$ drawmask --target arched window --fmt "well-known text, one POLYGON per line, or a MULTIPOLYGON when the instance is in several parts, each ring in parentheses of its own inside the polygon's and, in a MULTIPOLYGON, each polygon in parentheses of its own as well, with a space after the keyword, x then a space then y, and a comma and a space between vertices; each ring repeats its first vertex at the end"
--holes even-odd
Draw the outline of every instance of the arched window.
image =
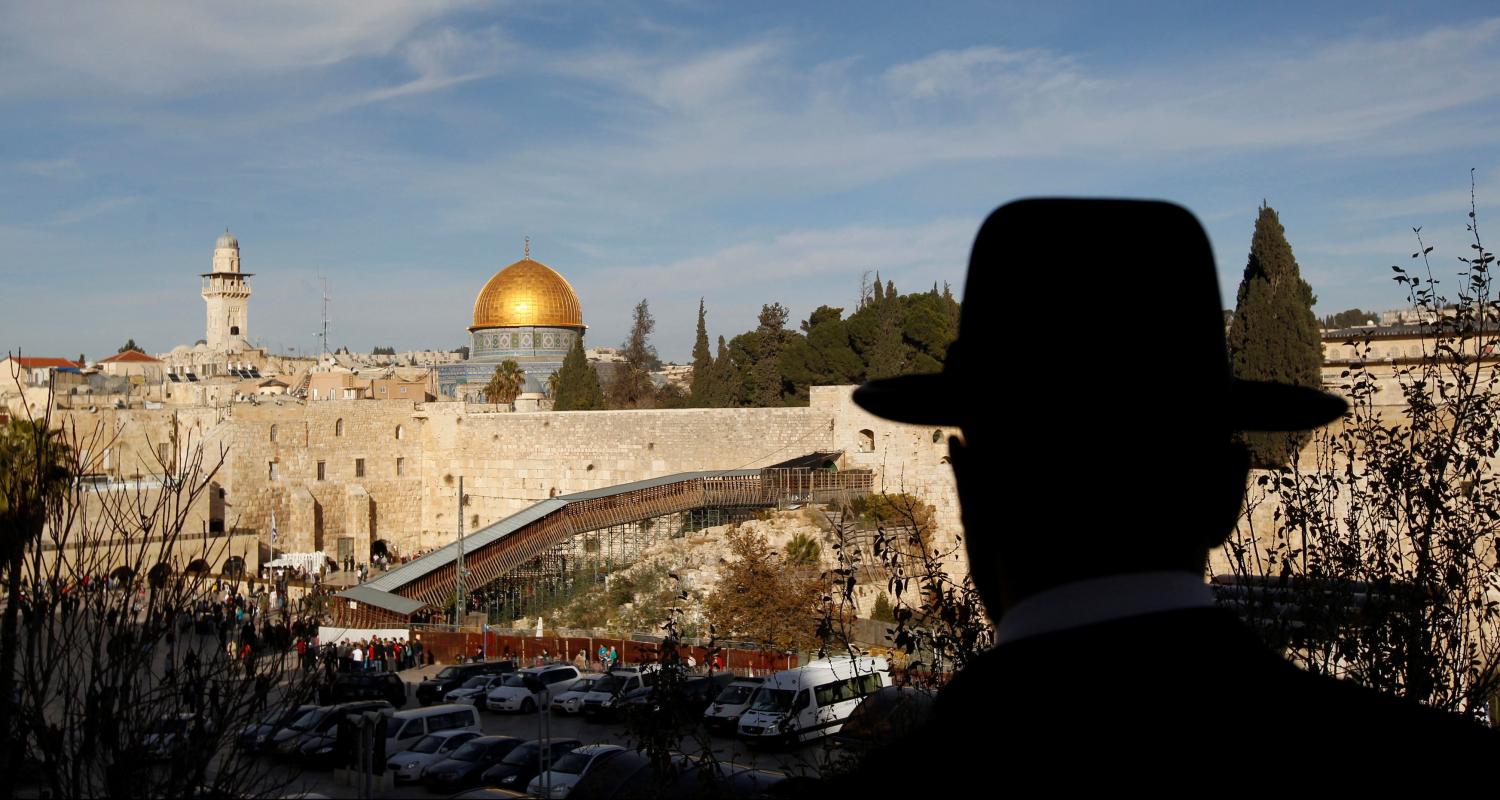
POLYGON ((868 429, 864 429, 859 432, 858 440, 860 452, 874 452, 874 434, 872 430, 868 429))
POLYGON ((395 438, 398 440, 402 440, 404 437, 404 429, 402 425, 397 425, 395 429, 395 438))
POLYGON ((336 421, 335 428, 335 436, 343 436, 344 432, 344 422, 341 418, 336 421))
POLYGON ((269 432, 269 440, 273 442, 277 441, 278 428, 276 424, 271 424, 269 432))

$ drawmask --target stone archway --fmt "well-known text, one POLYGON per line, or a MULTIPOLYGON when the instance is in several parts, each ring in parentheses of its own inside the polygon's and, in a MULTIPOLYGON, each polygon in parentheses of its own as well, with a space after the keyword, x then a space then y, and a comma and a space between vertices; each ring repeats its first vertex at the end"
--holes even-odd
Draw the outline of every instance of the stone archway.
POLYGON ((153 589, 160 589, 165 586, 172 573, 172 569, 169 564, 160 561, 147 572, 147 583, 153 589))

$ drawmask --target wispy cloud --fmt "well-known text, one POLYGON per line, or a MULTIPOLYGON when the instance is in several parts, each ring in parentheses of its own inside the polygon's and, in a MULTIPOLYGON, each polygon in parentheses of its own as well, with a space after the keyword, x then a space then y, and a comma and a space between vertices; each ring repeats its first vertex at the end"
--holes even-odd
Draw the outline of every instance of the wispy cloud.
POLYGON ((45 178, 60 179, 72 179, 81 176, 81 170, 75 159, 69 158, 53 159, 15 162, 12 167, 19 172, 45 178))
POLYGON ((257 76, 331 65, 351 58, 387 54, 420 26, 464 6, 474 5, 476 0, 325 0, 309 3, 298 0, 266 0, 254 3, 214 0, 184 3, 167 0, 140 0, 128 3, 94 0, 82 3, 0 3, 0 54, 0 73, 0 95, 42 91, 52 94, 109 90, 159 96, 205 89, 225 82, 238 83, 257 76))
POLYGON ((141 203, 144 199, 139 196, 116 196, 95 199, 55 214, 49 222, 56 226, 67 226, 112 213, 141 203))

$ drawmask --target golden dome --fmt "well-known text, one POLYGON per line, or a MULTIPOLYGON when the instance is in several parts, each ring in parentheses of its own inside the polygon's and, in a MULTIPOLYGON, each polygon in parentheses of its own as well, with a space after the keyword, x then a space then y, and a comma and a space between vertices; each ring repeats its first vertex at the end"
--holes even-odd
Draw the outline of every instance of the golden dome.
POLYGON ((485 328, 523 326, 542 326, 583 328, 581 306, 574 290, 560 274, 541 263, 526 257, 497 272, 484 286, 475 301, 471 331, 485 328))

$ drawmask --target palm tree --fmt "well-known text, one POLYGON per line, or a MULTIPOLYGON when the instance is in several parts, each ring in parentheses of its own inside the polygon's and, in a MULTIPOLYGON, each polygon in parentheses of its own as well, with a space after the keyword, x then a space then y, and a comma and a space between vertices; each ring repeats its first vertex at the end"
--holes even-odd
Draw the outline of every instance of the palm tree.
POLYGON ((513 403, 524 385, 525 373, 514 360, 507 360, 497 365, 493 374, 484 391, 488 403, 513 403))
POLYGON ((814 538, 806 534, 795 534, 785 547, 785 552, 788 563, 795 566, 805 566, 817 564, 821 554, 820 546, 814 538))

